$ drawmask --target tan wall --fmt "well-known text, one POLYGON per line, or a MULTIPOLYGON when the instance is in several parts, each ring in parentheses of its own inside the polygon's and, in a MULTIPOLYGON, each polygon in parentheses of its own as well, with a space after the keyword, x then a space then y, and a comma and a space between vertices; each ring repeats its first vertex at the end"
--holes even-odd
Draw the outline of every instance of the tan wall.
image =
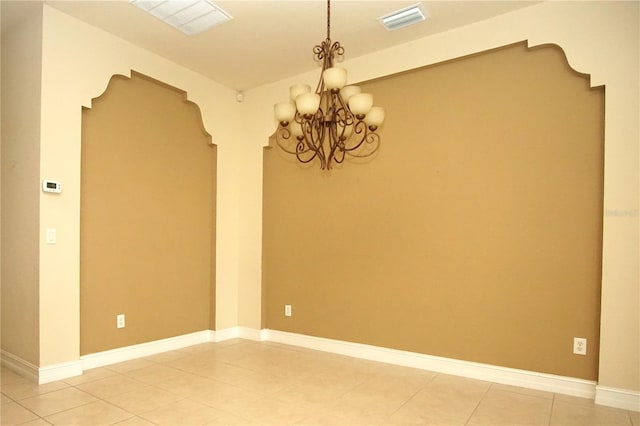
POLYGON ((39 365, 39 267, 40 147, 40 120, 41 56, 33 53, 42 50, 42 13, 38 13, 25 20, 22 26, 9 34, 3 34, 1 51, 2 55, 2 217, 2 349, 34 365, 39 365))
POLYGON ((604 89, 590 89, 588 78, 569 69, 561 49, 554 47, 528 49, 522 44, 382 79, 364 85, 388 111, 380 154, 368 164, 350 164, 329 173, 303 169, 284 159, 278 149, 267 149, 264 167, 264 261, 265 326, 269 328, 591 380, 597 380, 602 229, 604 89), (573 336, 589 338, 588 356, 572 355, 573 336), (293 317, 283 317, 283 304, 293 304, 293 317))
POLYGON ((199 110, 195 104, 186 101, 185 93, 135 73, 130 77, 114 76, 104 94, 93 101, 93 108, 83 110, 81 204, 81 272, 80 301, 81 355, 214 328, 215 308, 213 297, 215 290, 215 209, 216 151, 203 127, 199 110), (126 328, 116 329, 116 314, 126 314, 126 328))

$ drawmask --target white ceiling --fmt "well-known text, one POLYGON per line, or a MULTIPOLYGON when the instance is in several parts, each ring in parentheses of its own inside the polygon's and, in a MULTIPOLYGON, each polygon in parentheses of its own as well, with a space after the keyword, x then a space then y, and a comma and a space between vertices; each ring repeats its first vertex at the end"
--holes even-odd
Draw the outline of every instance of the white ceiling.
MULTIPOLYGON (((187 36, 123 0, 47 0, 45 3, 65 13, 209 77, 222 84, 237 90, 245 90, 310 70, 317 66, 311 49, 326 38, 326 2, 317 0, 296 0, 282 1, 260 0, 213 1, 232 16, 233 20, 194 36, 187 36)), ((423 7, 430 15, 429 19, 416 25, 391 32, 383 28, 375 18, 419 2, 398 0, 372 1, 334 0, 331 4, 331 37, 333 41, 339 41, 345 49, 345 59, 352 58, 489 18, 538 3, 540 1, 486 1, 482 0, 462 1, 422 1, 423 7)), ((9 31, 38 5, 39 1, 2 1, 2 32, 9 31)))

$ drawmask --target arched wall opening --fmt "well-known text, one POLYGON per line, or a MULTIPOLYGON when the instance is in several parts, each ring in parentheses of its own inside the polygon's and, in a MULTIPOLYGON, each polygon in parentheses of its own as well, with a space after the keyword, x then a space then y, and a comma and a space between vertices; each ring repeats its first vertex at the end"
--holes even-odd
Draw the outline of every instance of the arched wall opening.
POLYGON ((604 87, 590 88, 589 76, 571 70, 560 47, 548 45, 529 49, 524 42, 371 81, 362 85, 387 111, 380 152, 370 162, 347 162, 329 173, 296 164, 276 147, 266 149, 264 157, 263 270, 263 327, 272 329, 589 380, 597 380, 602 251, 602 226, 604 163, 604 87), (590 345, 587 357, 572 354, 573 336, 587 337, 590 345), (292 304, 295 315, 289 318, 282 315, 284 304, 292 304))
POLYGON ((82 126, 80 240, 80 353, 85 355, 215 328, 215 284, 216 148, 204 128, 199 108, 187 99, 185 92, 133 71, 130 78, 116 74, 111 78, 106 91, 92 102, 92 107, 83 109, 82 126), (125 328, 116 328, 116 317, 125 314, 125 328))

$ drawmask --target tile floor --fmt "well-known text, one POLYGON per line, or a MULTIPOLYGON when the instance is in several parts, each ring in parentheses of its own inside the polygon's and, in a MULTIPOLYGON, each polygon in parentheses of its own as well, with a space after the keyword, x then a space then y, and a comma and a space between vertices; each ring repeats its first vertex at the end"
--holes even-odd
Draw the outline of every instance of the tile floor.
POLYGON ((421 424, 444 425, 640 425, 640 413, 594 405, 590 400, 508 386, 350 358, 272 343, 237 340, 209 343, 87 371, 82 376, 43 385, 36 385, 3 368, 2 373, 1 425, 250 425, 257 424, 280 425, 394 425, 421 424))

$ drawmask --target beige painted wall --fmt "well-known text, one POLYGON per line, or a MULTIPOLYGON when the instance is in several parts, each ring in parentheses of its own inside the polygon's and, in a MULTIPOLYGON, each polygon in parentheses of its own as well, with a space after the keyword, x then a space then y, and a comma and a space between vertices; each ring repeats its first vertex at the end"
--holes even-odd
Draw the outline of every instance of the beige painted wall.
POLYGON ((42 14, 28 18, 20 29, 2 38, 2 167, 2 305, 2 349, 37 366, 39 353, 38 338, 39 277, 38 270, 39 246, 40 148, 40 111, 41 65, 40 56, 32 53, 41 51, 42 39, 42 14))
POLYGON ((215 146, 210 145, 211 137, 204 131, 199 110, 193 103, 187 102, 183 92, 133 72, 132 77, 114 76, 104 94, 92 101, 92 108, 83 110, 82 139, 80 306, 81 355, 172 337, 214 328, 212 295, 215 291, 215 146), (126 328, 115 328, 117 314, 125 314, 126 328))
MULTIPOLYGON (((640 192, 638 179, 640 94, 638 87, 640 40, 638 25, 640 12, 638 2, 546 2, 525 9, 455 30, 405 44, 396 48, 357 58, 350 58, 347 45, 345 66, 349 72, 349 83, 372 79, 400 72, 525 40, 532 46, 553 42, 563 48, 572 67, 578 71, 591 74, 591 86, 606 85, 605 114, 605 166, 603 230, 603 260, 599 386, 640 391, 640 313, 638 199, 640 192)), ((246 102, 257 125, 246 134, 256 144, 266 144, 275 127, 271 110, 264 106, 286 99, 289 85, 302 82, 314 85, 319 75, 317 70, 261 87, 246 94, 246 102)), ((248 196, 240 200, 242 222, 252 224, 262 221, 259 213, 255 213, 255 199, 248 196)), ((262 194, 261 180, 253 177, 253 168, 242 183, 242 194, 262 194)), ((254 287, 250 300, 244 302, 256 307, 261 299, 259 276, 239 283, 240 288, 254 287)), ((256 225, 256 231, 241 241, 242 247, 251 246, 260 240, 261 230, 256 225)), ((250 250, 242 263, 253 265, 261 260, 250 250)), ((246 148, 248 158, 252 158, 254 152, 246 148)))
POLYGON ((521 44, 389 77, 361 85, 387 112, 388 122, 382 130, 383 147, 372 161, 345 164, 330 173, 294 163, 276 148, 265 151, 263 256, 266 328, 590 380, 597 380, 602 230, 604 89, 590 89, 587 77, 571 71, 561 50, 554 46, 529 50, 521 44), (572 354, 573 336, 587 337, 591 349, 586 357, 572 354), (294 314, 290 319, 283 315, 284 304, 292 304, 294 314))

